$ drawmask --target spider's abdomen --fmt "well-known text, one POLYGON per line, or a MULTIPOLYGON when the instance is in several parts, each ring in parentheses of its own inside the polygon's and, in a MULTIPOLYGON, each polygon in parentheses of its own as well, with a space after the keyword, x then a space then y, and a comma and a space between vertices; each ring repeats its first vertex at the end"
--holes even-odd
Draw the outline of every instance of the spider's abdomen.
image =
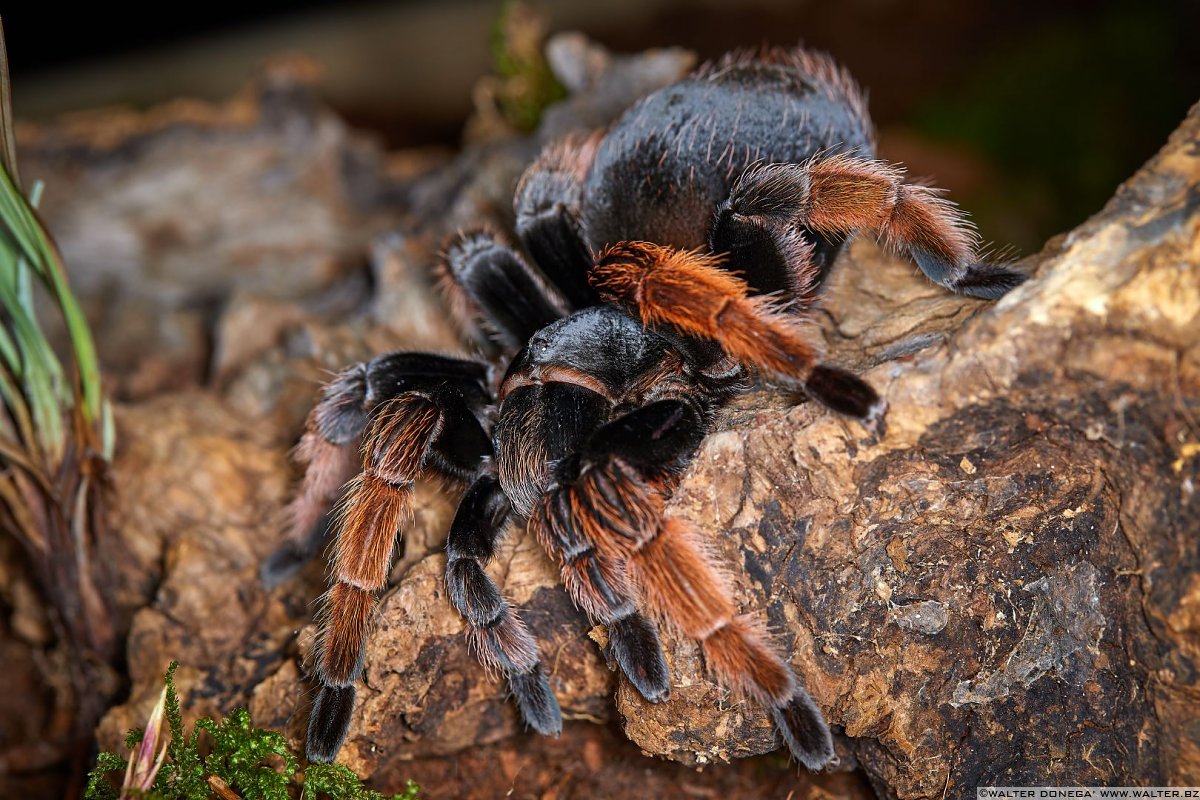
POLYGON ((873 151, 870 124, 860 90, 842 69, 823 55, 799 51, 773 51, 759 57, 733 56, 708 66, 687 79, 653 93, 631 108, 602 140, 584 186, 582 209, 585 232, 594 251, 615 242, 642 240, 687 249, 706 246, 715 206, 726 197, 736 178, 751 164, 780 162, 801 163, 817 153, 854 151, 868 157, 873 151))

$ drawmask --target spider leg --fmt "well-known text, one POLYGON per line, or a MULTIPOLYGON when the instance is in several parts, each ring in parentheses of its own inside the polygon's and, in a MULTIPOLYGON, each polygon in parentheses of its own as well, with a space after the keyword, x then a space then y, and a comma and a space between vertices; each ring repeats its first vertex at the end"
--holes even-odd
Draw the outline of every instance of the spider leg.
POLYGON ((581 220, 580 209, 583 182, 600 140, 598 136, 568 136, 546 147, 536 161, 527 168, 518 185, 514 200, 517 233, 525 249, 567 300, 574 310, 597 304, 597 294, 588 284, 587 273, 593 261, 581 220))
POLYGON ((481 461, 491 454, 491 442, 477 419, 468 397, 451 384, 443 384, 435 389, 423 391, 406 390, 374 407, 363 441, 363 473, 349 485, 337 517, 337 540, 331 569, 333 584, 322 600, 313 664, 321 687, 312 708, 305 750, 310 761, 332 761, 345 738, 355 697, 354 685, 361 672, 366 639, 379 592, 386 584, 395 543, 403 520, 410 507, 414 482, 427 468, 459 480, 476 472, 481 461))
POLYGON ((346 483, 361 470, 358 448, 371 411, 381 400, 407 390, 435 388, 444 384, 450 384, 475 397, 477 402, 486 402, 487 367, 477 362, 421 353, 400 352, 382 355, 368 362, 355 364, 340 373, 322 389, 321 399, 308 416, 305 431, 293 455, 306 469, 298 492, 285 510, 286 530, 283 543, 260 567, 260 579, 268 590, 290 579, 308 563, 325 542, 330 523, 329 512, 339 498, 346 483))
POLYGON ((683 398, 661 400, 639 408, 598 429, 575 460, 560 465, 561 483, 549 493, 534 520, 541 538, 569 544, 602 566, 609 565, 610 573, 578 569, 568 556, 563 559, 564 578, 576 573, 576 593, 590 605, 604 600, 603 586, 612 584, 614 572, 625 585, 623 566, 645 602, 657 617, 699 642, 709 671, 725 686, 770 708, 792 755, 811 769, 823 768, 833 757, 831 735, 820 711, 797 680, 785 659, 769 644, 762 624, 751 616, 737 614, 728 585, 691 526, 680 519, 663 518, 663 501, 676 473, 692 455, 707 429, 704 413, 695 403, 683 398))
POLYGON ((560 708, 542 670, 536 643, 517 613, 502 596, 498 588, 482 568, 493 556, 496 543, 509 520, 511 507, 494 474, 486 473, 476 479, 461 500, 447 540, 446 584, 451 601, 468 625, 468 638, 480 661, 490 670, 500 670, 506 677, 526 724, 545 735, 559 735, 562 726, 560 708))
POLYGON ((294 576, 316 553, 324 543, 329 524, 328 511, 334 505, 343 487, 360 469, 356 455, 358 442, 367 421, 365 373, 367 365, 359 363, 345 370, 323 387, 321 399, 308 416, 305 432, 292 455, 305 469, 301 487, 285 510, 287 526, 283 545, 270 555, 260 568, 260 580, 266 588, 271 589, 294 576))
POLYGON ((671 696, 671 678, 659 639, 658 629, 638 609, 633 588, 625 574, 625 560, 606 556, 573 521, 565 493, 552 492, 530 521, 541 544, 559 564, 566 589, 575 603, 592 622, 608 627, 608 651, 620 670, 639 693, 651 703, 659 703, 671 696))
MULTIPOLYGON (((670 695, 669 675, 656 627, 639 612, 634 589, 626 577, 623 560, 603 554, 582 528, 572 523, 575 517, 569 505, 572 495, 570 489, 582 464, 578 444, 584 419, 596 420, 599 408, 588 403, 588 399, 603 400, 594 393, 571 384, 551 382, 543 386, 524 386, 509 396, 538 405, 538 412, 524 417, 540 416, 549 423, 537 426, 536 430, 563 432, 570 444, 570 454, 562 452, 561 441, 547 442, 543 454, 552 456, 548 490, 531 502, 531 525, 544 549, 560 564, 563 581, 576 606, 594 623, 607 625, 609 640, 608 651, 638 692, 650 702, 661 702, 670 695)), ((589 427, 600 437, 617 430, 612 423, 596 428, 594 422, 589 427)))
POLYGON ((749 294, 775 294, 788 298, 794 311, 808 308, 815 300, 820 286, 841 247, 841 241, 822 237, 782 219, 764 214, 751 216, 732 212, 728 200, 720 205, 709 235, 709 248, 712 253, 725 254, 727 263, 745 271, 749 294))
POLYGON ((546 505, 538 508, 531 522, 544 549, 559 562, 563 581, 575 605, 583 611, 594 624, 604 624, 608 631, 608 651, 622 672, 645 699, 653 703, 662 702, 670 696, 670 679, 656 626, 642 615, 636 603, 634 589, 628 580, 623 560, 604 555, 578 526, 572 525, 573 520, 563 494, 552 492, 546 505))
POLYGON ((671 324, 684 333, 717 342, 728 355, 746 365, 768 372, 788 384, 802 386, 810 395, 837 412, 856 417, 873 430, 880 430, 887 404, 863 380, 839 368, 820 363, 798 316, 768 296, 754 295, 745 282, 721 267, 719 257, 642 242, 625 242, 607 248, 592 271, 591 280, 604 297, 629 307, 646 325, 671 324))
POLYGON ((518 350, 537 330, 564 316, 566 310, 563 302, 540 274, 528 264, 522 256, 493 233, 485 229, 461 233, 448 245, 442 266, 443 287, 451 298, 450 307, 468 310, 465 316, 474 317, 477 324, 482 323, 501 346, 510 351, 518 350))
POLYGON ((903 182, 903 170, 886 163, 844 153, 799 164, 772 164, 750 168, 735 184, 728 199, 719 206, 714 229, 714 239, 724 230, 749 225, 784 244, 797 225, 821 237, 840 238, 860 230, 874 235, 890 250, 913 259, 929 279, 957 293, 986 298, 997 298, 1024 281, 1027 276, 1005 265, 980 261, 976 253, 979 239, 961 211, 932 188, 903 182))

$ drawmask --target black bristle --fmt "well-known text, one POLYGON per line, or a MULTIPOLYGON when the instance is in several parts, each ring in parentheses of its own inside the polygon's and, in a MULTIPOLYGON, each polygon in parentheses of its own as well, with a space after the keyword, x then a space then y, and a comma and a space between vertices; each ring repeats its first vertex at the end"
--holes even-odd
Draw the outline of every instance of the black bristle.
POLYGON ((818 365, 812 371, 804 387, 811 396, 833 411, 856 418, 878 435, 882 435, 887 404, 869 384, 850 372, 826 365, 818 365))
POLYGON ((963 277, 954 283, 951 288, 957 293, 985 299, 995 299, 1001 297, 1027 280, 1029 276, 1001 264, 978 263, 970 266, 963 277))

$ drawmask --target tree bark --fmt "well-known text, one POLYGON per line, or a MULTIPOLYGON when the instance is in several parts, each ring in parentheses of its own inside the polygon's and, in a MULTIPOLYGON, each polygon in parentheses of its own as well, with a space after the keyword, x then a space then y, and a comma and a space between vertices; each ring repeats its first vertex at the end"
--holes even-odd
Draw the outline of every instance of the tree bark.
MULTIPOLYGON (((886 436, 874 441, 858 427, 809 404, 763 390, 738 405, 705 442, 670 510, 701 525, 728 562, 743 608, 764 611, 817 701, 840 730, 845 764, 861 764, 880 795, 907 798, 965 796, 977 785, 1194 784, 1200 780, 1195 683, 1200 599, 1197 480, 1200 469, 1200 214, 1200 108, 1194 110, 1165 149, 1119 191, 1105 210, 1025 263, 1036 277, 997 304, 951 298, 866 242, 851 248, 830 288, 820 325, 836 361, 859 366, 891 403, 886 436)), ((365 685, 346 753, 347 763, 368 773, 392 770, 401 754, 446 753, 513 734, 519 727, 499 685, 483 677, 462 644, 462 627, 441 596, 442 555, 435 553, 415 563, 383 604, 380 627, 368 648, 365 685)), ((695 644, 667 637, 674 689, 669 703, 649 706, 620 679, 615 702, 625 733, 646 752, 696 765, 766 752, 778 746, 763 710, 733 701, 705 677, 695 644)), ((539 637, 568 718, 605 719, 613 680, 534 541, 515 533, 492 571, 539 637)), ((296 668, 290 665, 261 688, 257 710, 287 709, 298 693, 296 668)))

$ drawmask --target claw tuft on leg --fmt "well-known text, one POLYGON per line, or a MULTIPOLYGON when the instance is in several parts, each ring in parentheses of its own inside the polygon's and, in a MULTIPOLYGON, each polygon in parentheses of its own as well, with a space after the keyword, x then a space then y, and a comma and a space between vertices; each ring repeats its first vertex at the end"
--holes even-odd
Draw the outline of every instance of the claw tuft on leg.
POLYGON ((610 652, 621 670, 641 695, 650 703, 664 703, 670 696, 670 682, 669 671, 664 658, 656 627, 640 614, 634 613, 627 617, 608 624, 610 652))
POLYGON ((772 711, 776 725, 792 755, 809 770, 817 771, 831 765, 835 757, 831 733, 822 713, 804 689, 798 689, 787 705, 773 707, 772 711))
POLYGON ((526 724, 540 734, 557 737, 561 734, 562 722, 560 706, 539 665, 528 673, 510 673, 508 677, 509 685, 526 724))
POLYGON ((335 686, 325 685, 320 688, 311 711, 307 734, 305 751, 307 759, 311 762, 329 763, 334 760, 346 737, 355 701, 356 689, 352 686, 335 686))
POLYGON ((805 390, 816 400, 834 411, 858 419, 874 434, 881 437, 885 431, 885 417, 888 405, 869 384, 850 372, 826 365, 817 365, 804 385, 805 390))

